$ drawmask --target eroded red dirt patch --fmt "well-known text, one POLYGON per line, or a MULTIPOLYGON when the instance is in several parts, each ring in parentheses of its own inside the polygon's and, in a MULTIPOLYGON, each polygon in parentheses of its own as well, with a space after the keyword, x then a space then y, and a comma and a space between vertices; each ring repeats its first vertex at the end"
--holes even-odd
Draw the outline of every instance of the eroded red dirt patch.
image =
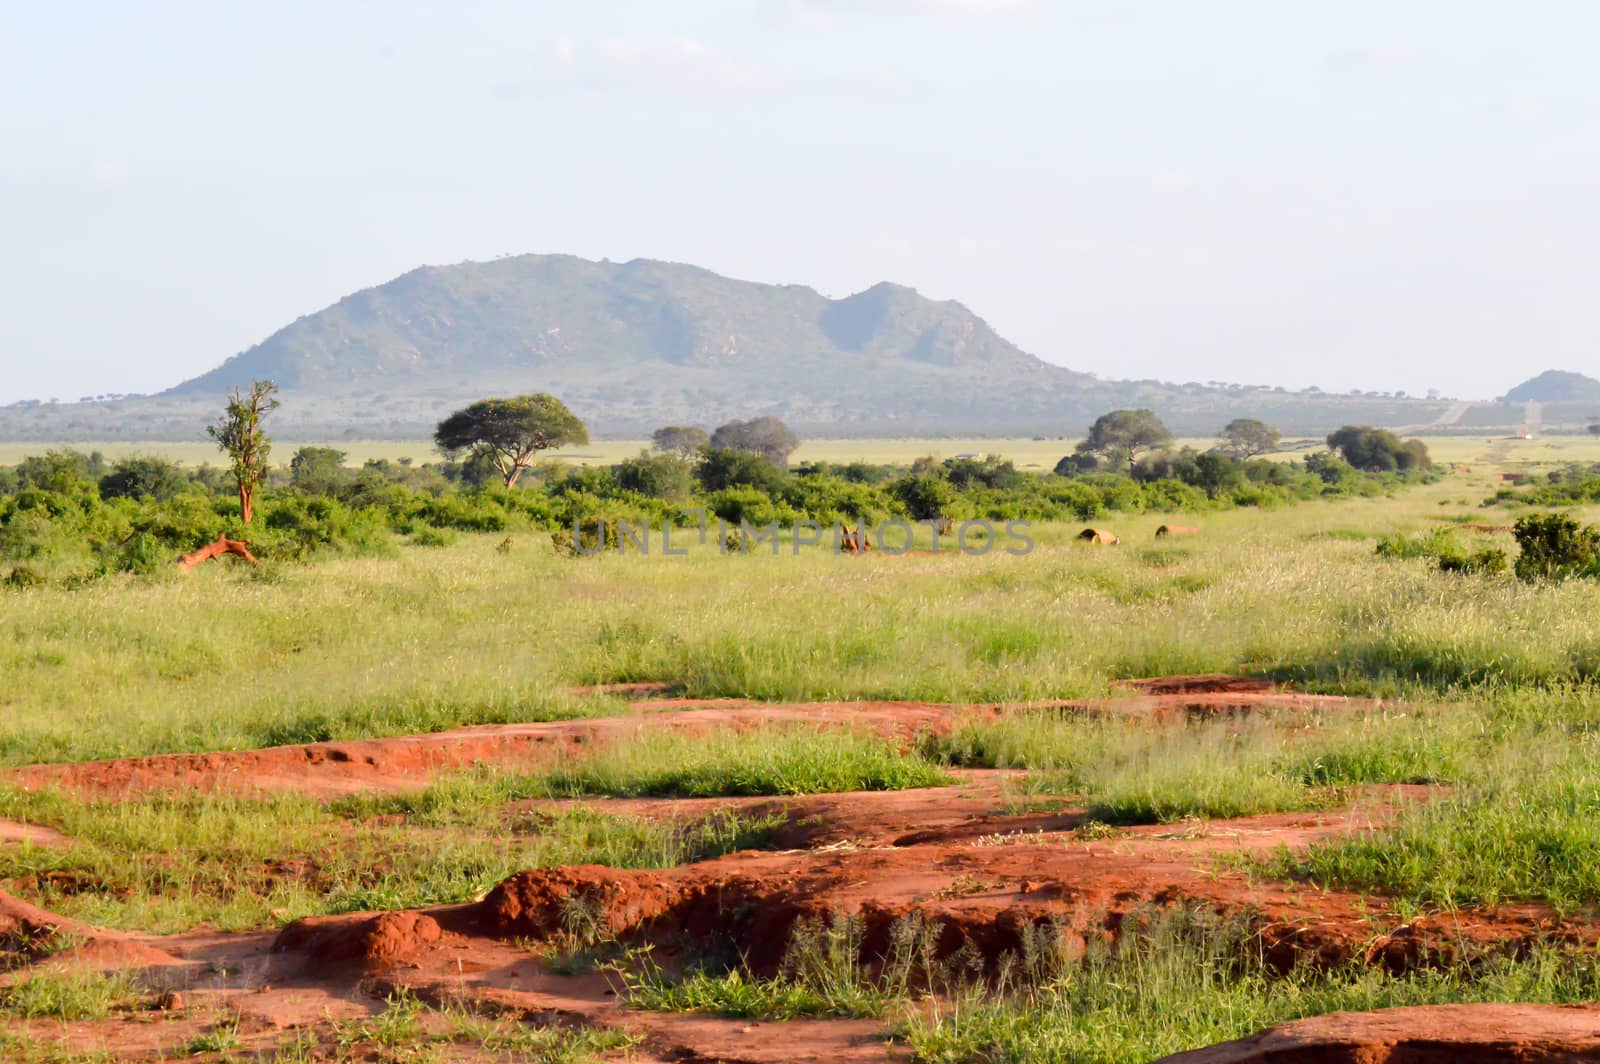
POLYGON ((1545 1006, 1510 1004, 1482 1004, 1400 1008, 1367 1013, 1337 1013, 1306 1019, 1233 1042, 1163 1058, 1162 1064, 1398 1064, 1521 1064, 1600 1060, 1600 1006, 1545 1006))
POLYGON ((739 730, 786 724, 857 728, 906 741, 920 733, 942 734, 962 719, 997 718, 1009 713, 1056 713, 1127 717, 1159 724, 1191 719, 1270 711, 1307 712, 1370 707, 1374 702, 1261 689, 1259 681, 1224 677, 1189 677, 1144 681, 1139 693, 1107 700, 1075 700, 971 705, 909 701, 858 701, 771 703, 734 699, 653 698, 635 701, 625 715, 549 722, 464 727, 430 734, 206 753, 157 755, 81 763, 28 765, 5 774, 10 781, 27 788, 52 786, 111 795, 180 789, 237 793, 285 791, 321 796, 421 788, 439 774, 479 765, 512 767, 522 771, 542 771, 563 758, 635 735, 643 728, 693 732, 724 728, 739 730))

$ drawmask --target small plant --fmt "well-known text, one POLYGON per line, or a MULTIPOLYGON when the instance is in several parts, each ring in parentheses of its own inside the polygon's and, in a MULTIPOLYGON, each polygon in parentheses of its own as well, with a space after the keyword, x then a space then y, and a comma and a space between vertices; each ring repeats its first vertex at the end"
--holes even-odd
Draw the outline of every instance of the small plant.
POLYGON ((1437 559, 1450 556, 1459 556, 1464 553, 1454 531, 1449 528, 1439 527, 1417 535, 1398 533, 1381 538, 1376 547, 1375 553, 1380 557, 1398 559, 1430 558, 1437 559))
POLYGON ((1500 575, 1506 573, 1511 566, 1505 549, 1485 548, 1468 555, 1444 555, 1439 558, 1439 567, 1441 571, 1480 575, 1500 575))
POLYGON ((225 1053, 240 1048, 242 1044, 239 1034, 239 1022, 237 1018, 229 1022, 215 1024, 211 1029, 192 1038, 184 1047, 184 1052, 190 1055, 199 1055, 209 1053, 225 1053))
POLYGON ((103 1018, 116 1008, 128 1004, 134 996, 133 982, 128 974, 62 970, 47 970, 22 978, 0 989, 0 1013, 24 1019, 47 1017, 63 1020, 91 1020, 103 1018))

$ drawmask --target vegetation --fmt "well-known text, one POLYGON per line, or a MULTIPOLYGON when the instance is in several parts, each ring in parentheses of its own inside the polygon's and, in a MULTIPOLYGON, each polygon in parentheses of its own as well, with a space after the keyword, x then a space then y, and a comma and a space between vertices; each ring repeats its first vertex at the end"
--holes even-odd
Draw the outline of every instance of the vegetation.
MULTIPOLYGON (((301 915, 469 901, 516 869, 582 862, 655 868, 778 844, 782 801, 665 823, 545 802, 563 797, 784 795, 944 784, 971 766, 1013 768, 996 809, 1070 814, 1049 846, 1120 845, 1119 835, 1185 840, 1212 831, 1194 818, 1374 808, 1373 785, 1446 785, 1368 833, 1256 858, 1216 856, 1218 872, 1289 879, 1309 897, 1324 887, 1390 894, 1383 919, 1428 908, 1525 901, 1580 915, 1600 903, 1599 653, 1587 568, 1596 509, 1528 513, 1522 498, 1476 506, 1481 489, 1435 471, 1364 473, 1328 454, 1276 461, 1167 447, 1114 472, 1028 473, 1002 457, 776 466, 751 450, 708 448, 688 460, 663 450, 581 470, 534 464, 514 488, 475 484, 472 460, 422 466, 393 458, 348 470, 330 449, 305 448, 261 481, 254 530, 269 564, 166 576, 176 546, 239 520, 228 472, 119 462, 58 450, 0 471, 0 558, 4 558, 0 764, 245 747, 619 712, 618 698, 572 693, 573 686, 655 680, 688 697, 996 702, 943 733, 891 739, 809 722, 744 731, 644 732, 535 772, 464 771, 407 794, 316 798, 136 794, 111 800, 53 791, 0 790, 0 817, 62 832, 53 844, 0 846, 0 889, 89 922, 145 930, 266 928, 301 915), (1030 555, 932 553, 936 529, 916 528, 926 556, 850 558, 795 543, 731 560, 694 532, 700 506, 724 518, 1038 516, 1030 555), (1249 673, 1316 691, 1381 696, 1382 702, 1173 723, 1015 705, 1113 694, 1118 678, 1204 672, 1249 673), (547 533, 563 521, 631 515, 677 522, 689 554, 669 559, 627 548, 579 564, 554 554, 547 533), (1532 580, 1439 572, 1499 548, 1473 524, 1513 524, 1532 580), (1123 536, 1115 551, 1077 546, 1085 511, 1123 536), (1198 513, 1199 534, 1157 541, 1156 527, 1198 513)), ((1247 926, 1181 909, 1130 917, 1117 947, 1046 926, 980 979, 971 958, 929 948, 940 929, 909 921, 864 965, 862 928, 845 918, 804 923, 777 977, 760 979, 732 958, 622 955, 634 1005, 758 1018, 876 1016, 923 1061, 1141 1060, 1331 1009, 1482 1000, 1591 1001, 1599 986, 1593 954, 1549 943, 1398 977, 1365 965, 1269 971, 1247 926)), ((429 1009, 399 997, 385 1013, 339 1027, 350 1046, 483 1047, 553 1059, 622 1045, 429 1009)), ((137 1008, 137 986, 13 981, 0 1002, 9 1017, 95 1017, 137 1008)), ((238 1053, 239 1030, 223 1021, 191 1037, 193 1052, 238 1053)), ((19 1060, 38 1052, 22 1030, 0 1046, 19 1060)))
POLYGON ((271 381, 256 380, 246 395, 235 388, 220 420, 206 429, 208 433, 227 456, 237 491, 241 522, 247 526, 253 521, 255 493, 266 473, 271 443, 264 433, 261 419, 280 404, 275 397, 276 387, 271 381))
POLYGON ((710 442, 708 434, 701 428, 690 426, 666 426, 655 431, 651 437, 652 447, 657 451, 686 460, 691 458, 710 442))
POLYGON ((1355 469, 1366 472, 1404 472, 1416 469, 1426 469, 1432 464, 1426 445, 1419 440, 1402 441, 1392 432, 1367 426, 1346 426, 1328 436, 1328 445, 1342 456, 1355 469))
POLYGON ((799 446, 799 438, 778 418, 767 416, 743 421, 733 421, 718 427, 710 437, 709 446, 726 450, 747 451, 758 455, 776 468, 787 467, 789 455, 799 446))
POLYGON ((512 488, 537 454, 545 450, 588 441, 587 427, 559 400, 546 392, 507 399, 480 400, 452 414, 438 425, 434 435, 435 443, 444 454, 452 456, 467 452, 475 459, 490 462, 502 477, 506 488, 512 488))
POLYGON ((1125 463, 1131 473, 1135 469, 1140 454, 1171 444, 1172 433, 1150 409, 1112 411, 1096 419, 1078 450, 1079 454, 1094 454, 1107 458, 1114 466, 1119 462, 1125 463))
POLYGON ((1259 419, 1249 418, 1237 418, 1227 424, 1219 434, 1225 451, 1235 456, 1248 459, 1275 450, 1282 439, 1282 433, 1259 419))
MULTIPOLYGON (((705 518, 760 526, 810 520, 824 526, 902 520, 1087 521, 1109 514, 1205 512, 1352 495, 1379 495, 1427 478, 1423 473, 1363 475, 1314 453, 1303 462, 1245 459, 1184 449, 1147 455, 1128 474, 1080 471, 1074 464, 1055 474, 1027 473, 1001 458, 920 459, 907 466, 807 463, 786 471, 757 450, 706 446, 691 460, 668 453, 643 453, 606 467, 533 466, 534 444, 556 440, 510 414, 502 453, 486 442, 467 444, 461 460, 422 465, 385 459, 347 470, 333 447, 301 447, 283 470, 260 466, 265 451, 254 452, 250 504, 261 515, 248 534, 255 555, 267 561, 302 561, 334 555, 383 556, 400 545, 441 545, 457 533, 587 529, 591 540, 600 522, 700 530, 705 518)), ((152 574, 164 571, 178 555, 225 534, 245 538, 242 510, 230 478, 209 466, 185 471, 159 460, 124 459, 110 467, 97 455, 55 450, 0 470, 0 567, 0 580, 14 587, 48 584, 79 587, 118 573, 152 574)), ((565 419, 543 402, 491 401, 510 404, 559 435, 565 419)))

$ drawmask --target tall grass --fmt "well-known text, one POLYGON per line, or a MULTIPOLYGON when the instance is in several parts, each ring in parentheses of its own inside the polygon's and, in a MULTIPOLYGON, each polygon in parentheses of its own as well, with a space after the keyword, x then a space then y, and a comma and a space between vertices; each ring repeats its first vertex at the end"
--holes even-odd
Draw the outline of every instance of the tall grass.
POLYGON ((621 867, 664 867, 760 846, 782 819, 721 814, 686 824, 610 816, 583 809, 513 821, 502 809, 468 824, 431 826, 352 819, 309 799, 287 796, 253 800, 219 796, 150 796, 116 802, 77 802, 57 795, 0 792, 0 814, 53 825, 70 837, 68 845, 0 847, 0 884, 51 909, 98 924, 152 931, 177 931, 204 924, 231 930, 273 926, 300 916, 356 910, 404 908, 471 901, 508 876, 527 868, 595 862, 621 867))
POLYGON ((1426 528, 1439 519, 1442 484, 1392 499, 1308 503, 1285 511, 1209 513, 1203 535, 1178 547, 1154 547, 1153 530, 1167 514, 1117 518, 1125 546, 1098 552, 1070 541, 1070 526, 1039 527, 1029 556, 839 557, 819 550, 728 559, 698 546, 686 558, 632 555, 560 560, 531 533, 509 556, 495 552, 500 536, 467 535, 450 548, 277 568, 267 580, 219 567, 163 582, 109 582, 74 591, 49 588, 0 594, 0 667, 9 681, 0 715, 0 762, 73 759, 381 734, 594 711, 566 694, 570 684, 633 680, 670 680, 691 695, 802 699, 856 697, 994 701, 1098 694, 1108 678, 1186 671, 1254 671, 1352 693, 1437 696, 1464 685, 1585 683, 1600 673, 1600 636, 1589 621, 1592 585, 1531 586, 1438 573, 1424 563, 1374 558, 1369 543, 1327 533, 1426 528))

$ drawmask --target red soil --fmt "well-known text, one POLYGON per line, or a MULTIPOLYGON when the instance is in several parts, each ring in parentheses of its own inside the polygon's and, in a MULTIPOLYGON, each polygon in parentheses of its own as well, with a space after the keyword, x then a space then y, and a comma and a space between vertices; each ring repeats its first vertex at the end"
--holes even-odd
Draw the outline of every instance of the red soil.
MULTIPOLYGON (((161 1023, 84 1024, 69 1029, 80 1047, 117 1045, 123 1059, 159 1059, 215 1021, 236 1017, 246 1050, 268 1050, 293 1026, 329 1034, 333 1020, 371 1014, 391 988, 404 987, 429 1000, 460 1000, 542 1022, 626 1028, 645 1038, 636 1061, 877 1061, 903 1059, 878 1022, 826 1020, 774 1024, 627 1009, 603 976, 555 976, 536 953, 543 943, 559 942, 575 900, 621 942, 652 947, 663 961, 715 945, 738 952, 759 972, 776 969, 798 921, 849 913, 862 921, 864 960, 885 952, 893 924, 913 915, 938 928, 938 953, 972 949, 990 963, 1019 948, 1029 928, 1060 927, 1068 950, 1118 934, 1125 919, 1141 910, 1190 905, 1246 920, 1258 929, 1273 966, 1358 960, 1397 970, 1449 963, 1479 949, 1519 949, 1538 939, 1594 947, 1600 925, 1531 905, 1428 915, 1405 921, 1384 898, 1249 878, 1225 857, 1294 848, 1383 825, 1402 801, 1427 800, 1428 788, 1370 788, 1340 811, 1083 832, 1084 810, 1018 812, 1007 805, 1007 772, 968 771, 951 786, 915 791, 747 799, 592 801, 589 807, 641 816, 696 819, 722 808, 787 817, 770 848, 664 870, 632 871, 591 865, 521 871, 472 904, 417 911, 354 914, 297 921, 276 934, 151 936, 110 932, 69 921, 0 893, 0 948, 21 962, 135 969, 152 992, 176 987, 161 1023)), ((1021 711, 1116 713, 1157 720, 1259 710, 1315 710, 1352 703, 1274 690, 1260 681, 1218 676, 1132 682, 1119 700, 1004 707, 871 702, 772 705, 735 701, 655 700, 615 718, 460 729, 430 736, 27 768, 11 774, 26 785, 60 784, 114 793, 157 787, 300 790, 316 794, 421 786, 430 774, 481 762, 535 770, 646 728, 752 728, 780 722, 862 727, 899 738, 948 728, 963 717, 1021 711)), ((1600 1015, 1584 1010, 1475 1010, 1422 1010, 1311 1020, 1182 1058, 1201 1062, 1600 1059, 1600 1015)), ((575 804, 529 801, 527 811, 575 804)), ((30 833, 0 826, 0 839, 30 833)), ((465 1049, 450 1059, 489 1059, 465 1049)))
POLYGON ((1400 1008, 1368 1013, 1337 1013, 1311 1018, 1222 1045, 1166 1057, 1161 1064, 1337 1064, 1455 1064, 1459 1062, 1567 1062, 1600 1060, 1600 1005, 1554 1006, 1488 1004, 1400 1008))
MULTIPOLYGON (((884 950, 891 923, 914 913, 940 925, 939 950, 948 954, 968 943, 990 960, 1019 946, 1023 929, 1058 921, 1071 942, 1116 934, 1124 917, 1141 908, 1192 904, 1251 919, 1262 930, 1273 964, 1358 958, 1399 968, 1447 961, 1465 944, 1509 946, 1548 936, 1592 944, 1596 929, 1532 907, 1429 916, 1379 935, 1377 925, 1398 923, 1382 899, 1249 880, 1216 860, 1223 852, 1262 853, 1368 828, 1390 816, 1394 799, 1421 797, 1423 788, 1374 789, 1340 812, 1134 828, 1116 837, 1086 841, 1073 835, 1083 813, 1005 814, 1001 773, 970 773, 956 786, 916 792, 783 799, 797 843, 850 842, 824 851, 745 852, 673 869, 639 872, 584 865, 523 872, 501 883, 481 902, 420 912, 357 914, 297 921, 275 935, 121 936, 74 924, 18 902, 0 910, 33 935, 68 931, 92 943, 126 942, 128 953, 88 952, 74 962, 154 970, 164 986, 180 985, 194 1017, 173 1021, 168 1038, 200 1022, 212 1006, 233 1009, 262 1040, 293 1022, 314 1022, 317 1006, 339 1016, 398 985, 427 998, 467 999, 541 1020, 627 1028, 647 1039, 640 1059, 750 1061, 895 1059, 877 1022, 812 1021, 763 1024, 705 1016, 645 1013, 623 1008, 603 979, 553 976, 526 946, 560 936, 571 899, 581 899, 606 928, 627 942, 653 944, 662 958, 715 943, 736 948, 760 971, 775 968, 797 919, 852 912, 864 923, 866 954, 884 950)), ((632 804, 643 815, 703 814, 715 802, 632 804)))
POLYGON ((287 791, 321 796, 421 788, 438 774, 478 765, 510 766, 522 771, 540 771, 585 749, 632 736, 642 728, 696 731, 726 728, 745 730, 778 723, 860 728, 907 741, 920 732, 943 733, 962 719, 1025 711, 1124 716, 1158 723, 1264 711, 1305 712, 1371 706, 1364 701, 1275 690, 1260 680, 1211 676, 1135 681, 1125 685, 1137 693, 1113 699, 971 705, 918 702, 856 701, 771 704, 739 699, 646 699, 631 703, 631 713, 622 716, 548 722, 465 727, 431 734, 196 754, 169 754, 80 763, 29 765, 5 774, 11 782, 27 788, 51 786, 116 795, 163 789, 240 792, 287 791))

